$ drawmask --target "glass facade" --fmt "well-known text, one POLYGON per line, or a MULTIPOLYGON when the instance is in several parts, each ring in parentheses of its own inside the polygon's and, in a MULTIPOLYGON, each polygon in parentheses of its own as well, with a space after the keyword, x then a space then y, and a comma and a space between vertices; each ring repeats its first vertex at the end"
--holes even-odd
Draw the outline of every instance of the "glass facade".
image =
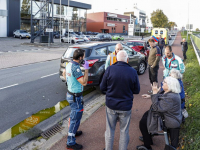
MULTIPOLYGON (((60 9, 60 5, 54 4, 53 9, 54 16, 53 21, 54 19, 54 31, 59 31, 60 29, 60 11, 61 13, 61 29, 65 29, 67 32, 68 28, 68 18, 69 20, 69 29, 73 29, 74 32, 85 32, 86 30, 86 24, 87 10, 85 9, 77 8, 73 7, 61 6, 61 12, 60 9)), ((49 9, 50 15, 51 18, 52 16, 51 4, 49 4, 49 8, 46 5, 43 10, 43 11, 38 12, 40 8, 40 7, 44 6, 43 2, 37 2, 33 1, 33 12, 34 18, 33 23, 34 21, 34 30, 37 31, 42 27, 47 27, 47 22, 40 19, 44 19, 48 17, 47 10, 49 9)), ((29 32, 31 32, 31 0, 22 0, 20 1, 21 21, 21 29, 26 30, 29 32)))

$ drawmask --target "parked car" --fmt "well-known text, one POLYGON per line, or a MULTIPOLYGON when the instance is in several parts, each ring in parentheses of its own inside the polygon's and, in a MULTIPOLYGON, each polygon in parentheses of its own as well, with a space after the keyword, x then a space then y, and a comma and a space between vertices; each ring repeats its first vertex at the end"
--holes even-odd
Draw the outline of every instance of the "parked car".
POLYGON ((96 41, 112 41, 112 36, 109 34, 101 34, 103 33, 96 35, 93 39, 96 41))
POLYGON ((80 37, 84 39, 85 42, 89 42, 90 40, 89 36, 90 37, 89 35, 82 35, 84 34, 80 35, 80 37))
POLYGON ((170 34, 169 36, 169 40, 172 40, 172 38, 170 34))
POLYGON ((142 40, 129 40, 129 41, 124 43, 136 51, 141 53, 141 54, 145 55, 146 61, 148 60, 150 48, 148 47, 146 42, 142 40))
MULTIPOLYGON (((69 42, 73 44, 80 42, 84 42, 84 39, 80 37, 77 35, 69 35, 69 42)), ((68 36, 64 37, 62 37, 61 40, 61 42, 68 42, 68 36)))
MULTIPOLYGON (((85 50, 85 60, 89 61, 89 65, 88 80, 87 85, 96 86, 98 86, 101 82, 103 75, 105 71, 105 64, 107 57, 108 54, 114 52, 117 42, 107 42, 105 43, 95 43, 69 46, 69 47, 64 53, 61 58, 61 62, 60 67, 59 74, 62 81, 65 82, 65 80, 63 76, 62 75, 63 71, 65 68, 67 63, 71 61, 73 56, 74 51, 79 48, 85 50)), ((137 70, 138 74, 144 74, 147 64, 145 60, 145 56, 135 51, 131 48, 124 44, 122 44, 124 49, 127 53, 129 57, 129 64, 134 68, 137 70)), ((84 75, 85 70, 83 66, 81 66, 81 70, 84 75)))
POLYGON ((99 34, 99 32, 93 32, 93 35, 95 35, 99 34))
POLYGON ((54 31, 53 33, 53 37, 56 38, 60 38, 61 34, 60 35, 60 31, 54 31))
POLYGON ((29 38, 31 37, 30 33, 29 33, 25 30, 16 30, 13 32, 13 36, 14 38, 19 37, 20 39, 25 38, 31 39, 29 38))
POLYGON ((74 32, 78 35, 82 35, 84 33, 80 32, 74 32))
POLYGON ((112 36, 112 38, 113 42, 115 40, 120 41, 124 41, 124 37, 120 35, 116 35, 112 36))
MULTIPOLYGON (((69 35, 78 35, 74 32, 69 32, 69 35)), ((68 31, 66 31, 65 34, 65 36, 68 36, 68 31)))

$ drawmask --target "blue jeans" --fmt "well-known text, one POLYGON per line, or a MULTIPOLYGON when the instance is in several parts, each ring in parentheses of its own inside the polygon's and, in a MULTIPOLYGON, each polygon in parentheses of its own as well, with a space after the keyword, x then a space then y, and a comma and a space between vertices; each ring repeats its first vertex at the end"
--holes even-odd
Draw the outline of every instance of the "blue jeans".
POLYGON ((71 108, 70 119, 68 135, 67 141, 67 145, 72 146, 70 145, 74 145, 76 144, 75 140, 76 141, 75 135, 79 127, 83 112, 83 106, 81 102, 82 102, 83 96, 77 97, 75 99, 75 103, 73 100, 73 95, 70 95, 68 92, 66 95, 66 98, 69 103, 71 108))
POLYGON ((106 123, 105 140, 106 146, 105 150, 113 150, 113 146, 114 138, 115 129, 117 121, 119 121, 120 125, 120 135, 119 146, 119 150, 127 150, 128 145, 129 141, 129 129, 131 114, 131 110, 127 111, 121 111, 109 109, 110 108, 106 107, 106 123))

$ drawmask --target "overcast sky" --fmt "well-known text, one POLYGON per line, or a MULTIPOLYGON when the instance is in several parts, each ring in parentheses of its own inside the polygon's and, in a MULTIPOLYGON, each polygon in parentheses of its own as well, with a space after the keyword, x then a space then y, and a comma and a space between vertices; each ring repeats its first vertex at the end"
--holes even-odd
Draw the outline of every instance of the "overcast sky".
POLYGON ((170 22, 171 21, 176 22, 179 28, 180 27, 185 26, 188 22, 188 7, 189 9, 189 23, 192 24, 194 29, 199 28, 200 30, 200 0, 73 0, 76 1, 90 4, 92 5, 92 9, 88 11, 88 13, 95 12, 99 12, 106 11, 116 13, 123 14, 124 11, 131 11, 134 5, 134 3, 137 3, 138 8, 146 12, 146 13, 149 17, 150 15, 154 10, 159 9, 163 10, 163 11, 167 16, 170 22), (189 8, 188 6, 189 3, 189 8))

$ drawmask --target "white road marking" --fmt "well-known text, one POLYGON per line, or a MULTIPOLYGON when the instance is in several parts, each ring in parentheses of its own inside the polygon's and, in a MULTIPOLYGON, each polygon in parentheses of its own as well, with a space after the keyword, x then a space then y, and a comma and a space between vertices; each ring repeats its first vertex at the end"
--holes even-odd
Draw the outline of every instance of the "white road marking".
POLYGON ((18 83, 16 84, 11 85, 4 87, 0 88, 0 90, 4 89, 18 85, 18 83))
POLYGON ((55 73, 44 76, 40 77, 43 78, 48 77, 53 75, 58 74, 58 73, 59 72, 55 73))

